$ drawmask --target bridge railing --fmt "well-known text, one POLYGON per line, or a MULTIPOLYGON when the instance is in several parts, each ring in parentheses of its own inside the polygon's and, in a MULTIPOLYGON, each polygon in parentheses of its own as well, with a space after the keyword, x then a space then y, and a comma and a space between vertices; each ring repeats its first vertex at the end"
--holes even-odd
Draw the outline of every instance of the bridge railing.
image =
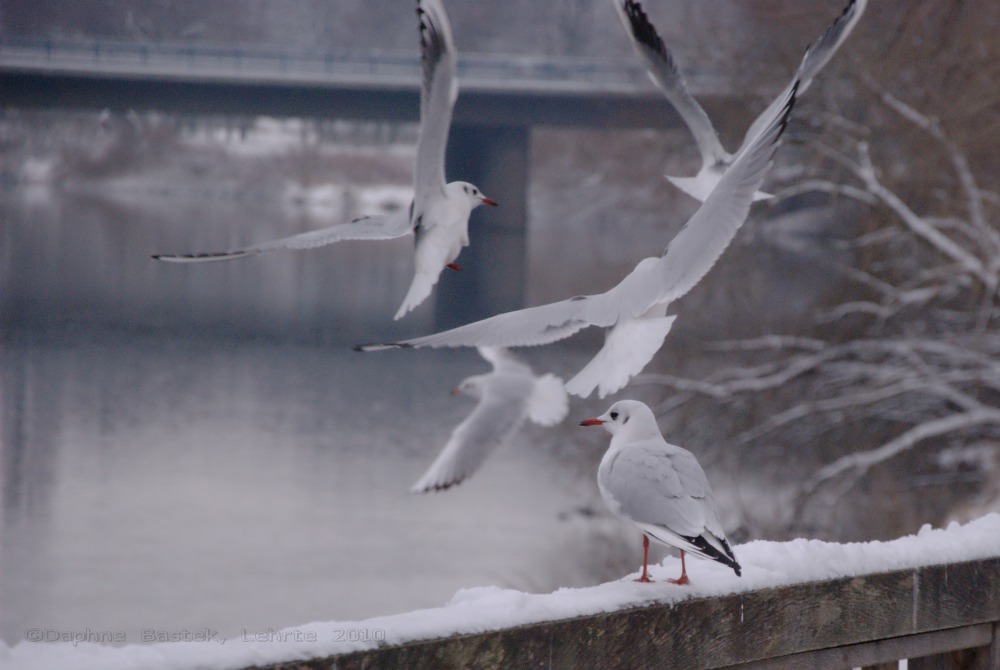
POLYGON ((838 670, 856 668, 887 670, 907 658, 909 670, 1000 670, 1000 557, 789 585, 721 596, 645 606, 570 619, 557 620, 480 633, 404 643, 318 659, 259 666, 255 670, 316 670, 333 667, 341 670, 387 668, 439 669, 458 668, 614 668, 782 670, 838 670))
MULTIPOLYGON (((323 52, 306 52, 259 47, 221 46, 180 43, 144 43, 104 40, 92 41, 26 38, 7 36, 0 38, 0 66, 5 69, 86 71, 97 72, 120 71, 171 74, 190 76, 269 77, 342 78, 346 76, 403 80, 415 85, 419 81, 420 65, 417 51, 362 51, 342 49, 323 52)), ((458 75, 464 80, 498 81, 525 80, 590 83, 597 87, 626 90, 650 90, 651 86, 642 67, 634 60, 477 53, 463 53, 458 58, 458 75)))

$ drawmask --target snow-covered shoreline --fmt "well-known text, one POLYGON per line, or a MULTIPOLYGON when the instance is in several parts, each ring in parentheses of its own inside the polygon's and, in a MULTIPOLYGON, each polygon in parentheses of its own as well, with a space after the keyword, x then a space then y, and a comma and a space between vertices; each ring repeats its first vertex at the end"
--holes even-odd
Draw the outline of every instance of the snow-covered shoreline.
MULTIPOLYGON (((740 579, 724 566, 704 561, 690 561, 691 586, 679 587, 661 581, 679 572, 679 559, 668 558, 650 570, 657 584, 633 583, 633 575, 594 587, 558 590, 547 594, 532 594, 496 587, 462 588, 445 606, 359 621, 310 623, 281 630, 247 631, 229 640, 205 631, 185 631, 186 635, 150 634, 149 643, 116 647, 93 642, 93 631, 67 632, 64 642, 24 641, 10 647, 0 644, 0 664, 9 670, 44 668, 123 670, 133 668, 156 670, 221 670, 362 651, 380 646, 495 630, 508 627, 589 615, 656 603, 670 604, 690 599, 724 595, 809 582, 1000 556, 1000 514, 991 514, 964 525, 952 524, 946 529, 922 528, 917 534, 892 541, 842 544, 802 539, 786 542, 753 541, 735 548, 745 573, 740 579)), ((41 641, 56 636, 53 632, 28 631, 41 641)))

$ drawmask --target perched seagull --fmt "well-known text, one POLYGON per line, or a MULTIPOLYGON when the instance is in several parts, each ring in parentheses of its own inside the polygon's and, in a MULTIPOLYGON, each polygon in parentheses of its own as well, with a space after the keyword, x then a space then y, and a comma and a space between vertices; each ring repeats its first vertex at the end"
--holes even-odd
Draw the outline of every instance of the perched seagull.
MULTIPOLYGON (((740 148, 734 155, 724 149, 709 117, 692 95, 672 56, 637 0, 614 0, 616 8, 636 51, 645 63, 649 77, 662 91, 692 132, 702 157, 702 166, 695 178, 666 176, 676 186, 703 203, 734 160, 755 138, 770 121, 776 110, 781 108, 791 84, 775 99, 749 127, 740 148)), ((841 14, 828 28, 816 44, 807 50, 792 81, 799 81, 798 96, 802 95, 810 85, 813 79, 832 57, 851 32, 864 11, 868 0, 850 0, 841 14)), ((755 200, 769 198, 768 194, 758 192, 753 195, 755 200)))
POLYGON ((714 265, 747 217, 753 194, 762 184, 794 103, 797 88, 793 86, 782 100, 782 105, 764 128, 735 160, 714 191, 669 244, 662 256, 644 259, 616 286, 603 294, 575 297, 561 301, 502 314, 446 331, 395 343, 361 345, 355 348, 362 351, 374 351, 391 348, 479 346, 526 346, 547 344, 570 336, 589 325, 610 328, 601 351, 566 385, 567 392, 586 398, 597 386, 601 397, 620 389, 649 362, 662 345, 675 317, 666 315, 667 305, 691 290, 714 265))
POLYGON ((600 494, 613 514, 637 527, 643 534, 643 570, 638 582, 651 582, 647 572, 649 540, 680 549, 682 569, 680 578, 666 580, 681 585, 689 583, 684 559, 686 553, 717 561, 733 569, 737 576, 741 576, 741 567, 725 537, 712 491, 703 470, 692 453, 665 441, 660 432, 653 412, 641 401, 623 400, 615 403, 604 415, 582 421, 580 426, 603 426, 613 437, 599 467, 597 476, 600 494))
POLYGON ((468 377, 453 390, 454 394, 464 393, 478 399, 478 404, 471 414, 455 428, 444 448, 430 467, 411 489, 412 494, 446 489, 462 482, 476 471, 491 451, 509 441, 526 419, 543 426, 551 426, 561 421, 568 412, 568 399, 561 379, 551 374, 536 377, 528 366, 514 358, 504 349, 479 346, 478 351, 493 367, 492 372, 468 377))
POLYGON ((249 256, 279 249, 304 249, 322 246, 345 240, 374 240, 391 239, 415 232, 415 277, 394 319, 398 319, 427 299, 444 268, 460 269, 454 262, 463 247, 469 245, 468 222, 472 210, 483 204, 497 206, 497 202, 485 196, 475 185, 461 181, 446 183, 444 169, 445 151, 457 89, 455 73, 455 50, 449 21, 441 0, 418 0, 422 71, 420 119, 421 123, 414 170, 414 199, 408 212, 362 217, 353 221, 268 242, 227 251, 178 255, 153 255, 158 260, 182 263, 224 260, 249 256))

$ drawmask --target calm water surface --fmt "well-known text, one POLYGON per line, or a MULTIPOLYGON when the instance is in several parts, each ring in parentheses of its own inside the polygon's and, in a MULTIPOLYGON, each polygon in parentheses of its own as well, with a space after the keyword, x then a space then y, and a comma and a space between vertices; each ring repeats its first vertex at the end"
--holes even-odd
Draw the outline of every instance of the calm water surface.
MULTIPOLYGON (((200 276, 188 268, 163 268, 148 259, 148 252, 183 248, 184 229, 170 237, 162 220, 126 209, 117 217, 92 203, 3 202, 2 241, 3 336, 0 342, 0 420, 3 507, 0 530, 0 622, 4 641, 18 643, 29 629, 125 632, 128 642, 141 642, 143 628, 168 633, 213 629, 226 636, 320 620, 353 619, 445 604, 459 588, 493 584, 540 590, 597 581, 583 560, 564 561, 591 553, 576 507, 593 504, 597 488, 587 467, 568 467, 557 446, 569 432, 528 427, 467 483, 442 495, 410 496, 406 492, 475 403, 448 393, 462 378, 489 368, 473 351, 414 351, 361 355, 327 335, 339 332, 332 316, 315 342, 247 335, 258 321, 280 322, 282 292, 228 336, 226 319, 239 319, 240 310, 220 311, 221 332, 198 334, 213 306, 196 300, 205 292, 221 304, 253 302, 270 266, 248 267, 246 277, 230 263, 200 276), (165 304, 175 319, 188 299, 199 317, 183 328, 153 323, 165 304)), ((399 295, 379 284, 364 300, 365 285, 374 271, 364 256, 354 259, 361 279, 345 291, 349 306, 320 307, 343 315, 363 304, 386 319, 399 295)), ((304 254, 276 275, 290 294, 295 280, 313 286, 332 259, 304 254)), ((576 403, 565 425, 597 407, 576 403)), ((360 318, 344 328, 345 341, 356 337, 360 318)), ((308 323, 309 311, 298 303, 292 318, 308 323)), ((176 213, 190 227, 190 209, 176 213)))
POLYGON ((460 587, 489 584, 519 585, 550 557, 552 540, 567 530, 559 517, 580 502, 577 482, 560 472, 541 429, 528 429, 461 487, 440 495, 412 496, 405 493, 474 402, 447 394, 449 386, 487 366, 473 354, 390 352, 378 359, 343 350, 307 346, 164 339, 86 330, 59 334, 22 333, 8 336, 2 352, 3 524, 0 535, 4 639, 16 643, 30 628, 127 631, 134 641, 143 627, 169 631, 210 627, 228 634, 318 620, 359 618, 445 603, 460 587))

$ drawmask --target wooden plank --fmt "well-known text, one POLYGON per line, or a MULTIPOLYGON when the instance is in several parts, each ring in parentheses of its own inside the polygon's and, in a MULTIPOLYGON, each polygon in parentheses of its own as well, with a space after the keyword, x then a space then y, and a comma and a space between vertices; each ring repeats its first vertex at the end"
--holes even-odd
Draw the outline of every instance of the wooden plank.
POLYGON ((916 577, 914 606, 915 610, 914 632, 957 626, 975 622, 994 621, 1000 619, 996 598, 990 597, 984 599, 981 590, 986 589, 1000 594, 1000 558, 987 560, 927 567, 915 571, 916 577))
MULTIPOLYGON (((1000 670, 1000 624, 994 622, 989 641, 986 645, 974 649, 966 650, 969 656, 965 661, 965 666, 972 670, 1000 670)), ((962 658, 957 660, 962 663, 962 658)))
POLYGON ((387 668, 578 668, 582 667, 719 668, 825 650, 834 655, 843 653, 837 648, 876 643, 877 654, 857 646, 858 658, 849 658, 843 668, 887 661, 900 649, 894 639, 941 630, 943 639, 955 638, 943 647, 928 647, 924 654, 988 643, 990 629, 976 626, 1000 620, 1000 557, 986 560, 861 576, 627 610, 565 620, 539 623, 480 634, 425 641, 311 661, 267 666, 271 670, 317 670, 335 665, 339 670, 387 668))
POLYGON ((983 670, 982 656, 979 652, 986 647, 982 647, 978 649, 971 649, 959 650, 916 658, 909 658, 908 665, 909 670, 983 670))
POLYGON ((987 670, 1000 670, 1000 623, 995 622, 994 626, 992 642, 990 646, 988 655, 986 661, 987 670))
MULTIPOLYGON (((897 668, 899 659, 927 657, 978 647, 982 648, 991 642, 994 624, 986 623, 970 626, 892 638, 866 643, 825 649, 733 666, 725 670, 790 670, 794 669, 829 670, 842 670, 846 668, 866 667, 877 668, 897 668)), ((910 670, 914 668, 911 661, 910 670)))

